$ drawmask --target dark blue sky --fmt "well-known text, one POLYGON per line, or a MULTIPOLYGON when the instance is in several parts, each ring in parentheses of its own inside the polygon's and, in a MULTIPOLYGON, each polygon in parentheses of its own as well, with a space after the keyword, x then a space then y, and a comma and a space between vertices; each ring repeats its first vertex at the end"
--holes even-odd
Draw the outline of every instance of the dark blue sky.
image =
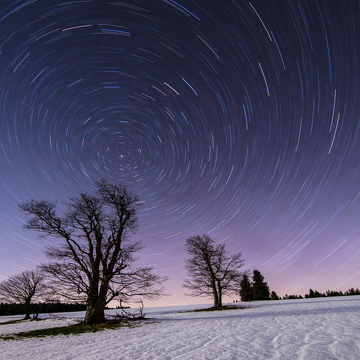
POLYGON ((91 191, 98 179, 126 183, 144 203, 139 214, 139 230, 134 238, 143 240, 146 247, 140 258, 141 264, 153 265, 155 272, 170 276, 167 286, 172 296, 161 301, 168 304, 195 301, 183 297, 182 281, 184 277, 185 239, 191 235, 207 233, 233 253, 242 252, 246 269, 259 269, 277 294, 305 294, 310 287, 323 291, 360 287, 360 122, 359 64, 360 58, 360 2, 355 0, 323 1, 199 1, 145 0, 105 1, 0 0, 0 244, 0 281, 45 260, 42 250, 53 239, 40 240, 32 233, 21 229, 27 216, 18 211, 17 204, 31 198, 64 201, 82 191, 91 191))

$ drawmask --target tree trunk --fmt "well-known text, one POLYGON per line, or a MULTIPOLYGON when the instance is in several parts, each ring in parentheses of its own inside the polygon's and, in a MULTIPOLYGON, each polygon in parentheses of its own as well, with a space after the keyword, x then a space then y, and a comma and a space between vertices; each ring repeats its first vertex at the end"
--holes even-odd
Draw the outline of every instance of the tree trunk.
POLYGON ((212 285, 213 293, 214 303, 214 307, 216 308, 218 303, 219 297, 218 299, 218 294, 215 282, 213 282, 212 285))
POLYGON ((24 320, 26 320, 30 319, 30 304, 29 302, 25 302, 24 304, 24 308, 25 316, 24 320))
POLYGON ((220 309, 222 308, 222 288, 219 282, 218 283, 218 290, 217 288, 218 296, 218 301, 216 307, 220 309))
POLYGON ((95 299, 88 299, 87 304, 86 312, 84 320, 84 325, 97 324, 99 324, 105 322, 105 312, 104 314, 106 304, 105 300, 103 300, 98 297, 95 299))

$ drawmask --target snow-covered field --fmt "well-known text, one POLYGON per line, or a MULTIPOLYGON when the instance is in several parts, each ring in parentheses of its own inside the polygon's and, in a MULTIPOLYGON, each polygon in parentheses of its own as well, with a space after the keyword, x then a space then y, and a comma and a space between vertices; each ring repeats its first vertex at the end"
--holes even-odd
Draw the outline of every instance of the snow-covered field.
MULTIPOLYGON (((37 360, 54 359, 92 359, 143 360, 158 359, 162 360, 185 359, 203 360, 238 359, 317 359, 321 360, 334 359, 360 359, 360 296, 347 297, 255 302, 246 304, 249 308, 242 310, 230 310, 218 312, 182 313, 177 311, 202 307, 198 306, 151 308, 145 309, 148 320, 133 328, 122 328, 78 335, 37 338, 22 340, 0 340, 0 359, 32 359, 37 360)), ((57 326, 70 323, 72 318, 80 318, 82 313, 66 313, 67 319, 49 319, 39 322, 32 322, 10 325, 0 325, 0 335, 38 328, 57 326)), ((0 322, 6 321, 13 317, 1 317, 0 322)))

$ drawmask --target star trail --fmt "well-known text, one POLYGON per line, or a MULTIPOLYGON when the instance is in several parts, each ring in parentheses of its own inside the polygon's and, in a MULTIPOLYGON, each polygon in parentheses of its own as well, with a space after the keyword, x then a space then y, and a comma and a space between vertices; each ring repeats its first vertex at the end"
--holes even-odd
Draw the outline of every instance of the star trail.
POLYGON ((322 292, 360 286, 360 74, 360 2, 356 0, 322 1, 272 1, 111 0, 107 1, 1 0, 0 9, 0 244, 0 280, 46 261, 42 251, 47 244, 56 243, 56 239, 38 239, 36 234, 21 229, 27 217, 17 209, 18 203, 31 199, 57 200, 61 204, 82 191, 92 192, 96 180, 126 184, 144 203, 139 213, 139 230, 132 238, 143 240, 145 247, 138 263, 153 266, 156 273, 165 274, 170 278, 166 285, 171 295, 157 303, 169 304, 205 301, 183 297, 182 280, 184 276, 185 238, 197 234, 209 234, 217 242, 224 242, 229 252, 242 252, 247 270, 258 269, 278 294, 306 294, 311 287, 322 292))

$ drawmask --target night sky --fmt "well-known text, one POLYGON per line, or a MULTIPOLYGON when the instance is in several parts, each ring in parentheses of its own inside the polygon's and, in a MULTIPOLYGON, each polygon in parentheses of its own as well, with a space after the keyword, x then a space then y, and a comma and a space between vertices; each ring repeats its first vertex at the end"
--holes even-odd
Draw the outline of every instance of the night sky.
POLYGON ((246 270, 258 269, 278 295, 308 293, 310 287, 322 292, 360 286, 360 2, 356 0, 319 1, 206 0, 116 0, 106 1, 0 0, 0 281, 47 260, 42 252, 44 246, 57 240, 37 238, 37 233, 23 230, 27 215, 18 211, 18 204, 29 199, 66 201, 84 191, 93 192, 96 180, 126 184, 143 202, 139 215, 139 229, 132 239, 142 239, 146 247, 140 255, 140 265, 153 265, 156 273, 169 276, 166 287, 171 296, 148 305, 206 302, 204 298, 192 299, 183 295, 185 240, 189 236, 206 233, 232 253, 242 252, 246 270))

